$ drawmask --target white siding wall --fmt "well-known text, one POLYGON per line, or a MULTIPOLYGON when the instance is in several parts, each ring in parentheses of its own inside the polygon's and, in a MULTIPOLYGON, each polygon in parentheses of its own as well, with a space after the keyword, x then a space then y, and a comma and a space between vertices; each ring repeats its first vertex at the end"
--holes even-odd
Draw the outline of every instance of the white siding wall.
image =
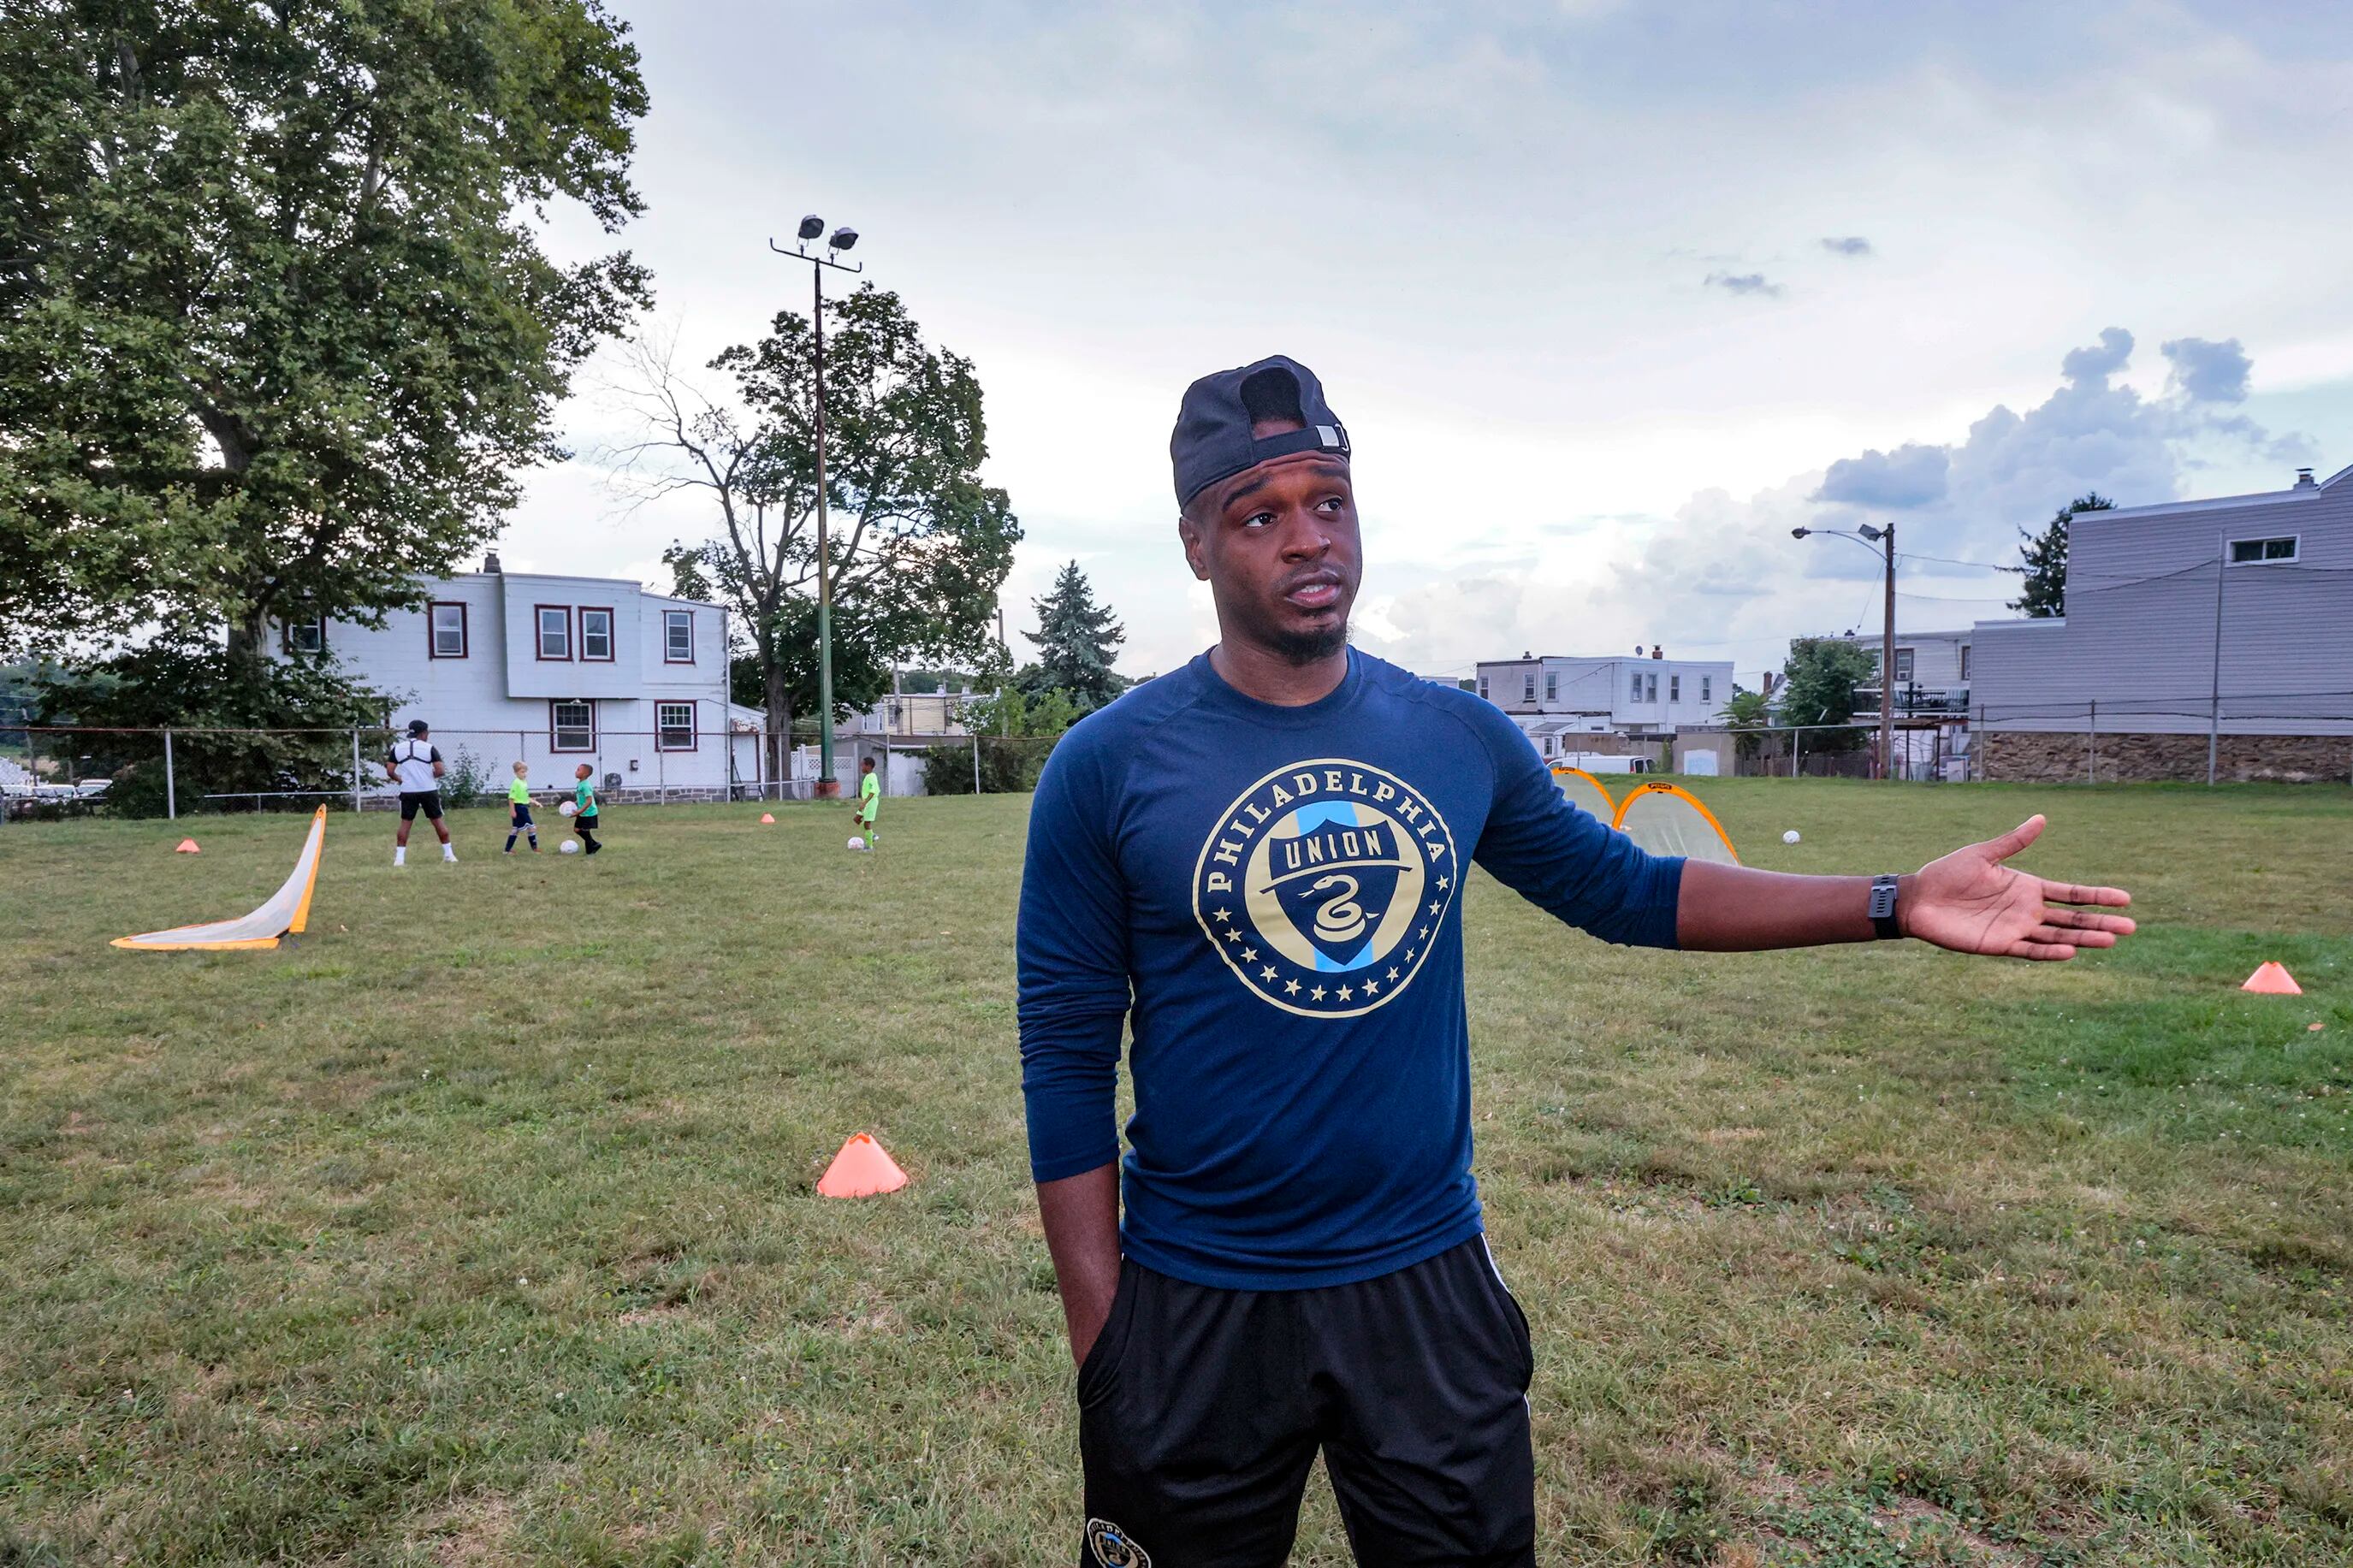
POLYGON ((422 717, 447 759, 463 748, 485 766, 493 788, 503 789, 514 760, 527 763, 533 789, 564 788, 580 761, 593 763, 597 778, 618 772, 627 788, 720 788, 730 783, 724 613, 717 607, 642 594, 634 584, 590 579, 475 574, 434 583, 429 596, 467 605, 468 644, 464 658, 430 658, 429 611, 397 611, 378 629, 332 623, 326 633, 328 647, 355 678, 396 698, 391 717, 396 729, 422 717), (572 661, 536 661, 533 605, 543 603, 612 607, 616 616, 614 660, 580 662, 576 616, 572 661), (588 752, 557 752, 552 746, 550 702, 554 699, 593 700, 596 745, 588 752), (697 722, 693 750, 659 750, 656 743, 656 703, 692 703, 697 722), (696 617, 693 663, 665 664, 660 611, 687 609, 696 617))
POLYGON ((1477 673, 1488 682, 1488 700, 1512 714, 1605 714, 1614 725, 1664 729, 1716 722, 1731 693, 1734 665, 1727 661, 1630 658, 1551 658, 1480 663, 1477 673), (1632 697, 1632 678, 1637 672, 1645 677, 1644 697, 1632 697), (1647 677, 1657 677, 1657 700, 1648 699, 1647 677), (1533 701, 1525 696, 1531 676, 1535 682, 1533 701))

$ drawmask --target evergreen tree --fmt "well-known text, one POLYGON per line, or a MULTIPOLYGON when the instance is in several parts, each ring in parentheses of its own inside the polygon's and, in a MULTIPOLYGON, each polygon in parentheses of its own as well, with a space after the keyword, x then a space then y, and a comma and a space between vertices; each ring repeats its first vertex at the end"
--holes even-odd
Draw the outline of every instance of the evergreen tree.
POLYGON ((1052 691, 1065 692, 1084 711, 1107 704, 1130 684, 1111 667, 1116 650, 1125 633, 1108 606, 1096 604, 1089 580, 1074 560, 1064 565, 1048 594, 1031 602, 1040 622, 1039 629, 1022 634, 1039 647, 1039 661, 1022 672, 1018 684, 1035 696, 1052 691))
POLYGON ((2110 509, 2115 502, 2091 491, 2062 507, 2039 534, 2020 529, 2025 575, 2021 599, 2010 601, 2009 606, 2034 618, 2062 616, 2064 613, 2070 521, 2079 512, 2110 509))

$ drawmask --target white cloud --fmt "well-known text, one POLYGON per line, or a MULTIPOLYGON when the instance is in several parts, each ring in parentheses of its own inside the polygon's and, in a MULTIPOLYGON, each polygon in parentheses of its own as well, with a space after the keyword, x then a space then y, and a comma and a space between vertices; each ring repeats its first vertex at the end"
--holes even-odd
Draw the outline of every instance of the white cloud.
POLYGON ((1364 640, 1374 651, 1434 673, 1506 648, 1585 655, 1647 640, 1694 657, 1730 657, 1744 673, 1778 666, 1789 636, 1880 626, 1882 567, 1875 550, 1854 538, 1790 538, 1792 528, 1851 531, 1862 522, 1897 528, 1900 626, 1925 629, 2003 616, 2016 579, 1950 562, 2015 563, 2019 529, 2039 526, 2069 500, 2093 489, 2127 506, 2176 497, 2193 467, 2249 451, 2276 456, 2281 443, 2252 421, 2223 407, 2221 395, 2247 378, 2235 344, 2177 339, 2166 351, 2177 372, 2164 396, 2147 397, 2121 382, 2136 346, 2131 332, 2113 326, 2062 360, 2063 384, 2021 414, 1997 404, 1951 443, 1905 442, 1890 451, 1868 450, 1741 497, 1718 487, 1702 490, 1640 531, 1640 543, 1607 563, 1575 561, 1557 552, 1532 552, 1514 572, 1467 571, 1380 598, 1364 640))
MULTIPOLYGON (((806 301, 807 280, 767 257, 763 241, 806 210, 857 224, 869 276, 901 291, 932 340, 974 357, 989 399, 990 466, 1030 531, 1007 596, 1014 620, 1063 558, 1079 556, 1131 628, 1126 666, 1166 669, 1215 635, 1172 543, 1166 443, 1178 393, 1195 374, 1282 351, 1317 367, 1356 438, 1372 595, 1385 601, 1460 578, 1518 578, 1497 645, 1728 641, 1761 663, 1782 628, 1847 623, 1870 606, 1863 552, 1836 541, 1789 542, 1785 527, 1901 509, 1906 537, 2007 554, 2013 521, 2037 521, 2094 476, 2139 499, 2270 483, 2283 448, 2247 418, 2225 349, 2259 362, 2249 395, 2306 388, 2293 418, 2308 429, 2353 430, 2353 292, 2341 286, 2348 225, 2327 194, 2340 185, 2353 86, 2353 10, 2173 0, 1889 8, 1864 26, 1846 14, 1715 0, 1672 7, 1527 0, 1440 11, 1377 3, 1350 9, 1182 0, 1147 8, 970 5, 796 9, 712 0, 632 9, 653 100, 638 170, 650 209, 620 237, 654 268, 665 314, 685 319, 690 363, 806 301), (2141 369, 2103 339, 2052 393, 2053 351, 2121 320, 2176 351, 2141 369), (796 82, 789 112, 774 97, 779 60, 796 82), (1758 284, 1736 301, 1707 274, 1758 284)), ((613 519, 560 470, 535 482, 515 538, 590 571, 652 558, 678 520, 613 519)), ((1412 634, 1435 658, 1493 652, 1472 619, 1412 634)), ((1920 593, 2000 595, 2004 581, 1915 578, 1920 593)), ((1999 607, 1914 603, 1953 620, 1999 607)))
POLYGON ((2172 366, 2171 382, 2183 395, 2193 401, 2239 403, 2247 397, 2252 363, 2236 337, 2217 342, 2193 337, 2164 342, 2160 351, 2172 366))

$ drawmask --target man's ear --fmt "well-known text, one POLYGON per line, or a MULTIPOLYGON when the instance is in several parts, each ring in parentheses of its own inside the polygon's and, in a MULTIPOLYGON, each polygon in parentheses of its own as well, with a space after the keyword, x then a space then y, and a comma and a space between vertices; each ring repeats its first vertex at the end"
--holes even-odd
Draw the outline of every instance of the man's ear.
POLYGON ((1190 517, 1181 512, 1176 524, 1187 563, 1198 581, 1208 581, 1209 574, 1202 552, 1204 542, 1202 533, 1190 517))

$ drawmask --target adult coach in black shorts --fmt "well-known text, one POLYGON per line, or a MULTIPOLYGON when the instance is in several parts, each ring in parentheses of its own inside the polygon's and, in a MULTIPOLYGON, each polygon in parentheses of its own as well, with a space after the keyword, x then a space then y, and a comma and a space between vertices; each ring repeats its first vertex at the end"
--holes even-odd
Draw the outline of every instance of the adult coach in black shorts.
POLYGON ((1212 590, 1221 636, 1212 650, 1088 717, 1053 752, 1034 802, 1018 921, 1019 1017, 1032 1164, 1078 1371, 1086 1520, 1078 1561, 1114 1568, 1281 1563, 1291 1546, 1304 1477, 1321 1449, 1359 1563, 1510 1565, 1535 1561, 1527 1326, 1486 1250, 1473 1179, 1460 903, 1467 858, 1562 920, 1617 942, 1742 952, 1907 935, 1959 952, 2060 961, 2132 931, 2128 918, 2065 905, 2124 906, 2124 891, 2052 883, 2002 865, 2038 837, 2041 819, 1898 877, 1802 877, 1649 856, 1563 799, 1527 740, 1497 708, 1348 648, 1345 629, 1362 570, 1346 432, 1307 369, 1281 357, 1202 378, 1186 392, 1172 445, 1184 556, 1212 590), (1121 1183, 1113 1094, 1124 1019, 1136 1103, 1121 1183))
POLYGON ((395 866, 403 866, 412 822, 420 810, 437 833, 445 862, 456 859, 443 815, 438 783, 447 770, 437 748, 430 744, 428 725, 421 719, 408 722, 406 737, 389 747, 385 763, 399 789, 400 820, 396 837, 395 866))

